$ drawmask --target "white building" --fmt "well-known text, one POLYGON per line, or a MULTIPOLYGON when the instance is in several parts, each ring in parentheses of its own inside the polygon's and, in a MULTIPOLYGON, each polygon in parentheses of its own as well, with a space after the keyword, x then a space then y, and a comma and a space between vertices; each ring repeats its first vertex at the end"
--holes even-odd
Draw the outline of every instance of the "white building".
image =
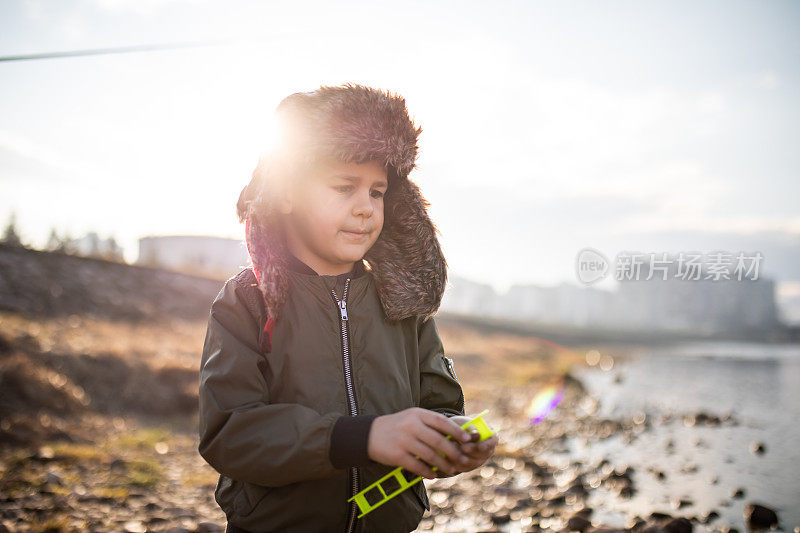
POLYGON ((682 332, 739 332, 756 329, 770 329, 778 324, 774 282, 770 279, 712 281, 708 280, 682 281, 677 279, 621 282, 615 292, 563 283, 554 287, 543 287, 532 285, 514 285, 504 294, 497 294, 489 285, 473 282, 453 276, 442 301, 441 310, 460 313, 511 319, 542 325, 609 328, 623 330, 644 330, 682 332))

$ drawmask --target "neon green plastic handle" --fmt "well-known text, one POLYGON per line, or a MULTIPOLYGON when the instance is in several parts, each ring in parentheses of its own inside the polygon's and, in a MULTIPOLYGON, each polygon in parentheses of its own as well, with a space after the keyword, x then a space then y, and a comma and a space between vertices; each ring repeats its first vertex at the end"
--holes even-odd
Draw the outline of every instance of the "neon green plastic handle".
MULTIPOLYGON (((395 469, 387 474, 347 500, 349 502, 354 500, 362 513, 357 516, 360 518, 412 486, 424 478, 422 478, 401 467, 395 469)), ((466 429, 473 427, 479 434, 478 442, 488 439, 495 433, 482 418, 490 411, 486 409, 460 427, 466 429)), ((432 470, 437 471, 438 467, 433 466, 432 470)), ((438 451, 440 455, 445 456, 444 452, 438 451)), ((445 437, 451 439, 450 434, 445 437)))

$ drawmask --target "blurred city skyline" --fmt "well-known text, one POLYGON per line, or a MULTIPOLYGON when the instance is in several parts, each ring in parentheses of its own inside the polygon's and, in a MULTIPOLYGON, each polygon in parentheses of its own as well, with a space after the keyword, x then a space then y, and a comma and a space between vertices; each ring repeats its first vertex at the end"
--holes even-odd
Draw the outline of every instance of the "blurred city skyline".
POLYGON ((103 238, 113 235, 133 263, 141 236, 184 234, 241 238, 234 207, 265 143, 273 108, 288 94, 349 81, 401 93, 422 130, 419 166, 411 175, 427 197, 452 274, 504 289, 516 283, 554 284, 575 281, 574 258, 587 245, 613 257, 617 252, 760 251, 764 257, 762 274, 777 280, 778 300, 800 299, 799 141, 800 5, 789 2, 634 3, 545 2, 523 5, 508 3, 307 3, 291 5, 189 1, 94 1, 51 3, 29 1, 0 4, 0 56, 124 46, 215 41, 218 45, 107 55, 0 62, 0 215, 4 224, 13 210, 23 239, 43 247, 53 227, 76 236, 95 230, 103 238))

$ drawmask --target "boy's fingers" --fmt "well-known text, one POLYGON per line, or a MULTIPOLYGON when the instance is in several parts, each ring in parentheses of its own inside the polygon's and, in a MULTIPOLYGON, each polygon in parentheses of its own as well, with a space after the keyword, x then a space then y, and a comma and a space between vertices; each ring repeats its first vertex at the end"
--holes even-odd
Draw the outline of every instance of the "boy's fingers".
POLYGON ((486 454, 486 450, 482 449, 476 444, 472 444, 473 447, 469 449, 466 449, 462 447, 462 451, 468 458, 473 459, 479 459, 484 458, 485 454, 486 454))
MULTIPOLYGON (((418 437, 421 442, 434 450, 438 450, 445 454, 447 460, 454 464, 460 463, 461 451, 457 442, 447 438, 437 431, 427 426, 422 425, 418 437)), ((437 456, 444 460, 445 458, 434 451, 437 456)))
POLYGON ((405 469, 412 472, 417 475, 430 479, 437 478, 436 473, 424 462, 411 455, 408 455, 401 465, 405 469))
POLYGON ((465 442, 469 442, 471 438, 469 433, 463 429, 455 422, 444 415, 428 410, 429 415, 422 418, 425 424, 445 435, 450 435, 454 440, 465 442))
POLYGON ((419 459, 423 461, 429 465, 437 467, 439 471, 445 473, 443 474, 451 475, 455 473, 453 465, 444 457, 439 454, 432 448, 426 445, 421 441, 416 441, 409 447, 409 451, 419 459))
POLYGON ((479 456, 497 445, 498 439, 496 435, 493 436, 481 442, 465 443, 460 445, 462 452, 472 457, 479 456))
POLYGON ((493 435, 493 436, 486 440, 478 444, 479 449, 484 452, 494 448, 498 441, 497 435, 493 435))
POLYGON ((471 454, 475 452, 476 450, 476 444, 472 443, 465 443, 460 445, 460 448, 463 453, 467 454, 471 454))
POLYGON ((466 423, 470 420, 468 417, 459 415, 454 415, 456 416, 451 416, 447 417, 447 418, 455 423, 459 426, 461 426, 466 423))

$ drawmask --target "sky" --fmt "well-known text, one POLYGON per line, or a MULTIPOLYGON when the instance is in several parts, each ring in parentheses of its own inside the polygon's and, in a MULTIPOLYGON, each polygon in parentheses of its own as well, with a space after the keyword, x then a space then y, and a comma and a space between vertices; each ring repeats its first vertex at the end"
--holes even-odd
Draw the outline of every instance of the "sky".
POLYGON ((287 94, 350 81, 402 94, 414 121, 422 127, 418 165, 411 175, 428 201, 452 275, 488 283, 500 292, 515 284, 576 283, 574 261, 581 248, 592 247, 611 257, 621 252, 742 251, 763 253, 762 274, 777 280, 780 301, 800 303, 800 202, 800 2, 727 1, 355 2, 215 2, 199 0, 92 0, 45 2, 31 0, 0 2, 0 56, 125 46, 198 42, 204 46, 109 55, 0 62, 0 222, 4 227, 13 211, 24 241, 43 247, 52 227, 76 237, 90 231, 117 238, 130 262, 136 260, 140 235, 197 234, 242 238, 234 207, 267 139, 273 110, 287 94))

